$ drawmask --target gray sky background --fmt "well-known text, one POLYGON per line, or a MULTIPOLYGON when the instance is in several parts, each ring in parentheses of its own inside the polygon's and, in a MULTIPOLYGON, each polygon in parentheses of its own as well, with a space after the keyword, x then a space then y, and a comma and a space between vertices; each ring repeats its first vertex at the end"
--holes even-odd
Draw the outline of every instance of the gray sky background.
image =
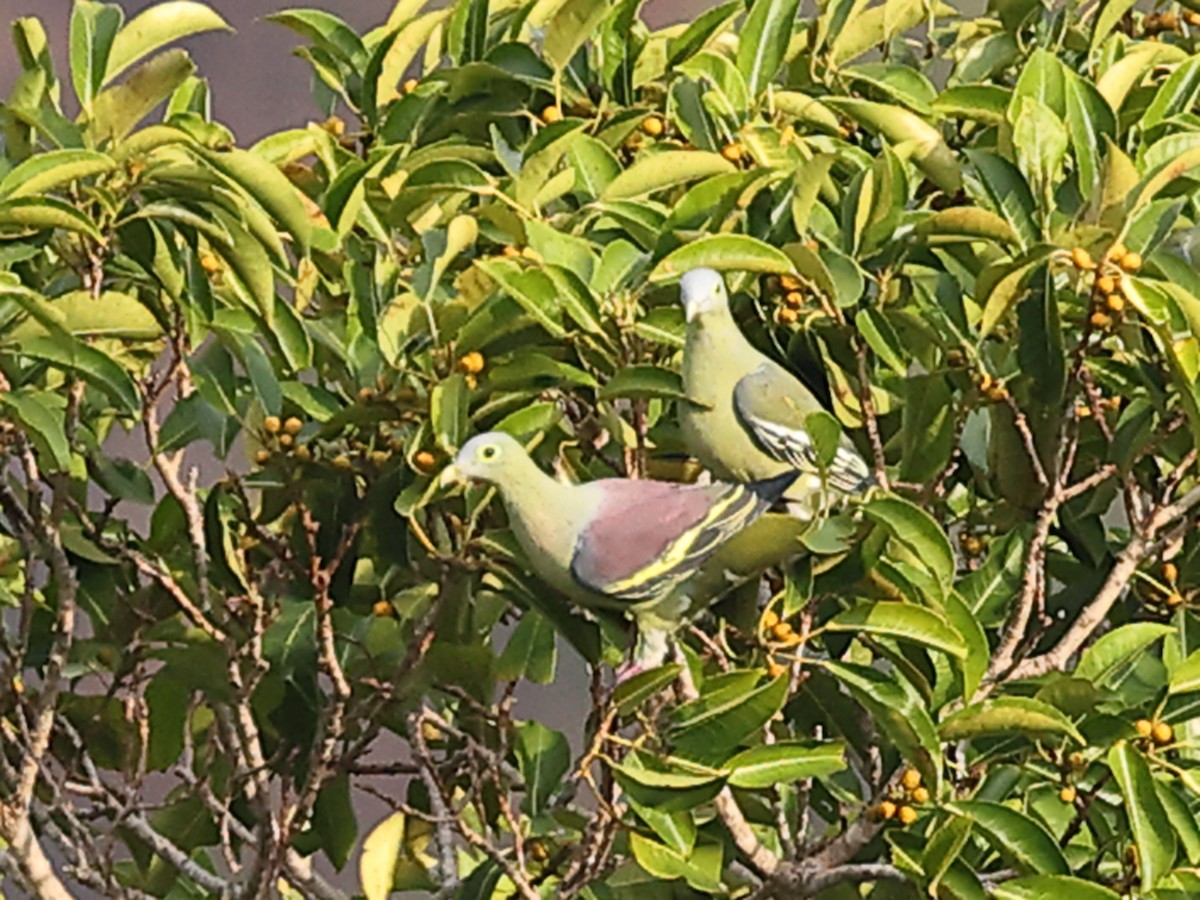
MULTIPOLYGON (((338 15, 361 32, 384 22, 396 0, 211 0, 210 4, 236 29, 236 33, 209 33, 180 42, 192 53, 201 74, 209 80, 212 87, 214 117, 233 129, 241 145, 249 145, 268 132, 302 124, 316 115, 309 93, 309 66, 290 52, 302 39, 291 31, 264 20, 268 14, 289 7, 321 8, 338 15)), ((61 76, 67 74, 66 49, 71 0, 0 0, 0 23, 6 25, 21 15, 41 18, 52 43, 54 59, 61 76)), ((715 0, 646 0, 642 16, 653 28, 693 17, 697 11, 715 5, 715 0)), ((0 37, 0 97, 6 97, 19 70, 6 27, 0 37)), ((150 0, 119 0, 128 19, 151 4, 150 0)), ((430 0, 430 9, 444 5, 443 0, 430 0)))

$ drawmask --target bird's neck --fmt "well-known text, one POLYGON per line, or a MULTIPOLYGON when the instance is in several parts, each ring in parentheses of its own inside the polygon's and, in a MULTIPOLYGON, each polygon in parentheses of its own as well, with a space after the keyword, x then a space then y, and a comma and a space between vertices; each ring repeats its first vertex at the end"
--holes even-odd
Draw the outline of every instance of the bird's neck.
POLYGON ((514 465, 498 488, 507 511, 511 527, 527 553, 532 557, 537 553, 548 554, 556 557, 573 547, 573 540, 565 541, 566 522, 574 508, 568 496, 573 487, 550 476, 529 459, 525 459, 514 465), (562 547, 558 546, 560 538, 565 539, 562 547))

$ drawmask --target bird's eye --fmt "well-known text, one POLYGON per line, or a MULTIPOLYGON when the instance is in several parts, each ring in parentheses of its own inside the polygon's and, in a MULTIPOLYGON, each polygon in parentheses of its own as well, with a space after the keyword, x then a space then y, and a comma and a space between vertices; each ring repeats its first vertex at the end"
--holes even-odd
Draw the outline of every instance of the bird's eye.
POLYGON ((489 445, 482 448, 480 452, 481 458, 486 461, 494 459, 498 454, 498 448, 493 445, 489 445))

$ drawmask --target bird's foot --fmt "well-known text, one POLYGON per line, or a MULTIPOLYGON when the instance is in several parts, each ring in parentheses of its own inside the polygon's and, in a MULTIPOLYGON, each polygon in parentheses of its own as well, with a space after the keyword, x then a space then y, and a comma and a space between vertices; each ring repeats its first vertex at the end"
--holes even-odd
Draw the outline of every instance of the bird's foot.
POLYGON ((619 685, 627 681, 641 673, 646 671, 646 667, 635 659, 628 659, 615 669, 615 678, 614 687, 619 685))

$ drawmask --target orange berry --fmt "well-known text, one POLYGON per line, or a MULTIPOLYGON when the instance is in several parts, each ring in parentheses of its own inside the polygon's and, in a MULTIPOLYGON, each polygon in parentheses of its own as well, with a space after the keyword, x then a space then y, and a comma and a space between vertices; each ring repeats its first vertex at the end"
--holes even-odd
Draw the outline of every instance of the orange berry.
POLYGON ((802 283, 799 278, 791 275, 782 275, 780 278, 780 286, 786 291, 797 291, 802 287, 802 283))
POLYGON ((332 464, 337 468, 345 471, 352 469, 353 464, 350 458, 343 454, 337 456, 332 460, 332 464))
POLYGON ((283 424, 283 430, 288 434, 295 436, 303 429, 303 423, 298 417, 289 417, 283 424))
POLYGON ((392 603, 382 599, 377 601, 373 604, 372 611, 373 615, 377 617, 395 617, 396 613, 392 603))
POLYGON ((1153 724, 1152 734, 1152 738, 1155 743, 1160 746, 1166 745, 1172 742, 1174 736, 1172 726, 1165 722, 1159 722, 1153 724))
POLYGON ((921 785, 922 778, 920 773, 916 770, 910 768, 905 771, 902 777, 901 782, 904 788, 910 791, 914 790, 921 785))
POLYGON ((263 449, 256 452, 255 457, 256 462, 260 465, 266 464, 270 459, 271 455, 268 450, 263 449))
POLYGON ((1097 292, 1101 294, 1114 294, 1117 290, 1117 282, 1112 276, 1108 275, 1097 277, 1095 285, 1097 292))
POLYGON ((994 382, 990 374, 986 372, 980 372, 975 377, 975 382, 979 390, 983 392, 987 392, 994 382))
POLYGON ((1174 584, 1178 579, 1178 568, 1173 562, 1164 562, 1162 566, 1162 577, 1167 581, 1174 584))
POLYGON ((918 819, 918 813, 913 807, 906 805, 900 807, 898 814, 899 821, 906 826, 913 824, 918 819))
POLYGON ((199 261, 202 269, 209 274, 215 274, 221 271, 222 267, 221 260, 214 254, 205 252, 201 254, 199 261))
POLYGON ((475 375, 481 372, 485 365, 485 360, 482 354, 478 351, 471 351, 458 360, 457 366, 460 371, 468 375, 475 375))
POLYGON ((798 308, 804 304, 804 296, 798 291, 788 291, 784 297, 784 303, 789 307, 794 308, 798 308))
POLYGON ((1072 804, 1074 803, 1077 795, 1076 789, 1072 786, 1065 786, 1060 790, 1059 795, 1060 799, 1063 803, 1072 804))
POLYGON ((878 817, 885 820, 893 818, 896 814, 897 810, 896 804, 890 801, 884 800, 876 808, 876 813, 878 817))
POLYGON ((739 162, 743 157, 744 149, 742 144, 735 141, 722 148, 721 155, 727 160, 731 162, 739 162))
POLYGON ((549 858, 549 852, 542 841, 534 841, 529 843, 528 848, 529 854, 535 861, 544 862, 549 858))
POLYGON ((1135 252, 1128 252, 1119 258, 1119 266, 1126 271, 1131 273, 1140 270, 1143 264, 1143 260, 1141 255, 1135 252))
POLYGON ((1125 255, 1127 250, 1123 243, 1118 242, 1112 245, 1106 253, 1106 258, 1118 263, 1125 255))
POLYGON ((641 122, 641 128, 644 133, 652 137, 660 137, 665 131, 665 124, 663 119, 656 115, 649 115, 641 122))
POLYGON ((1081 270, 1090 270, 1094 269, 1096 265, 1088 251, 1081 247, 1076 247, 1071 250, 1071 259, 1074 266, 1081 270))
POLYGON ((1105 305, 1108 310, 1115 313, 1119 313, 1124 309, 1125 301, 1121 295, 1117 294, 1109 294, 1105 300, 1105 305))
POLYGON ((1177 591, 1173 591, 1168 595, 1164 601, 1167 607, 1172 608, 1177 608, 1184 604, 1185 600, 1181 593, 1177 591))
POLYGON ((1153 731, 1153 723, 1147 719, 1140 719, 1135 722, 1134 726, 1138 735, 1143 738, 1150 737, 1153 731))
POLYGON ((269 416, 264 419, 263 426, 265 431, 269 434, 277 434, 280 430, 282 426, 281 420, 276 416, 269 416))
POLYGON ((780 621, 780 616, 773 610, 768 610, 763 616, 762 622, 764 630, 772 630, 780 621))
POLYGON ((784 675, 788 670, 786 666, 775 661, 770 660, 767 667, 768 674, 773 680, 784 675))
POLYGON ((369 387, 363 387, 358 392, 358 398, 360 402, 367 402, 375 396, 375 391, 369 387))
POLYGON ((521 256, 520 250, 514 246, 510 245, 505 245, 502 250, 502 256, 509 258, 515 258, 521 256))
POLYGON ((435 466, 437 461, 435 455, 431 452, 427 450, 421 450, 414 455, 413 460, 414 466, 420 471, 427 474, 432 471, 435 466))
POLYGON ((799 317, 797 310, 789 307, 781 307, 776 310, 775 316, 778 323, 784 325, 789 325, 794 324, 798 321, 799 317))
POLYGON ((384 466, 388 461, 390 456, 387 452, 379 450, 370 452, 369 459, 372 465, 379 467, 384 466))
POLYGON ((1104 330, 1108 328, 1112 325, 1112 318, 1106 313, 1097 310, 1090 317, 1090 322, 1093 327, 1097 329, 1104 330))
POLYGON ((344 120, 336 116, 330 116, 322 123, 321 128, 335 137, 340 137, 344 135, 346 129, 344 120))
POLYGON ((910 795, 912 800, 919 804, 927 804, 930 799, 930 792, 924 787, 919 787, 912 791, 910 795))
POLYGON ((541 118, 546 124, 550 124, 561 121, 563 118, 562 110, 556 105, 551 104, 544 108, 541 113, 541 118))
POLYGON ((312 458, 312 453, 310 449, 307 445, 301 445, 295 448, 294 453, 295 458, 303 462, 309 462, 312 458))
POLYGON ((280 435, 278 438, 279 447, 286 449, 290 448, 294 442, 294 437, 286 433, 280 435))
POLYGON ((409 78, 403 84, 403 89, 405 93, 412 93, 419 87, 419 81, 414 78, 409 78))
POLYGON ((794 635, 794 631, 791 625, 786 622, 778 622, 769 629, 773 637, 777 640, 786 641, 794 635))
POLYGON ((994 402, 1002 402, 1008 399, 1009 393, 1005 385, 998 383, 990 388, 987 392, 988 399, 994 402))

